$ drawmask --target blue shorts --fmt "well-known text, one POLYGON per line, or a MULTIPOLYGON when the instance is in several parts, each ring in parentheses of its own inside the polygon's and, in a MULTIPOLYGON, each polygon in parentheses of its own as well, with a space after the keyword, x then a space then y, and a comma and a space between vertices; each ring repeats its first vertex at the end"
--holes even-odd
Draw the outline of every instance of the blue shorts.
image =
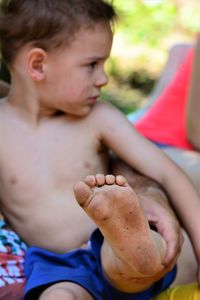
POLYGON ((147 290, 135 294, 123 293, 117 290, 110 285, 104 276, 102 271, 100 259, 100 251, 103 241, 103 237, 99 230, 95 230, 91 237, 89 244, 88 249, 79 249, 71 251, 66 254, 59 254, 47 251, 37 247, 30 247, 27 252, 25 263, 25 271, 27 278, 27 284, 25 290, 25 295, 24 300, 36 300, 39 296, 47 287, 59 282, 68 281, 76 283, 84 288, 97 300, 148 300, 154 296, 159 294, 169 286, 175 278, 176 272, 176 268, 170 272, 162 279, 157 282, 147 290))

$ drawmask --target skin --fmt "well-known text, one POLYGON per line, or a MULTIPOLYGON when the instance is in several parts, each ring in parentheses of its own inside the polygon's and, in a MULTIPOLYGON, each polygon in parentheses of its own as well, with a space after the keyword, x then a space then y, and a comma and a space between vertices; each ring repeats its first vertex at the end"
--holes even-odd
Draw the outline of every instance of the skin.
MULTIPOLYGON (((182 168, 191 179, 197 190, 200 196, 200 167, 199 169, 200 161, 200 154, 195 150, 184 150, 172 147, 167 147, 163 149, 166 154, 182 168)), ((196 280, 197 274, 197 264, 195 256, 192 245, 187 233, 183 230, 184 238, 184 242, 177 262, 178 270, 176 278, 173 284, 175 286, 178 284, 185 284, 197 281, 196 280)))
MULTIPOLYGON (((199 120, 200 106, 200 89, 199 80, 200 58, 199 54, 200 52, 200 35, 198 34, 197 39, 195 46, 195 50, 192 68, 192 71, 190 85, 186 109, 186 125, 187 139, 191 142, 194 147, 193 151, 172 148, 168 147, 164 149, 165 153, 179 165, 188 175, 191 179, 200 195, 200 156, 199 152, 200 148, 200 124, 199 120)), ((196 280, 197 267, 195 258, 191 243, 186 232, 184 232, 184 236, 185 240, 178 263, 178 273, 174 284, 181 283, 189 283, 196 280)))
MULTIPOLYGON (((168 193, 183 220, 190 220, 190 212, 182 207, 182 201, 189 199, 193 202, 195 216, 199 214, 199 200, 195 191, 185 175, 159 150, 139 135, 120 112, 110 105, 96 102, 102 87, 107 84, 108 79, 104 70, 104 64, 109 56, 112 43, 112 34, 108 23, 98 23, 92 28, 83 28, 78 32, 70 46, 48 53, 39 48, 33 48, 29 45, 25 45, 17 54, 14 62, 10 69, 12 80, 11 90, 7 98, 0 103, 1 137, 3 141, 1 149, 1 179, 0 187, 2 212, 10 224, 29 245, 36 245, 57 252, 62 253, 81 246, 87 240, 96 226, 97 221, 93 214, 86 214, 76 201, 73 191, 74 183, 85 178, 89 174, 108 173, 108 149, 111 149, 129 165, 162 184, 168 193)), ((152 263, 142 275, 152 275, 152 280, 166 270, 163 266, 161 256, 157 250, 157 270, 152 270, 152 263)), ((118 269, 108 266, 102 258, 104 268, 116 287, 122 288, 118 269)), ((193 215, 194 223, 186 222, 185 226, 193 239, 196 252, 198 255, 198 242, 196 238, 196 219, 193 215)), ((130 292, 130 280, 133 276, 133 261, 128 269, 127 262, 121 268, 130 275, 125 283, 125 290, 130 292)), ((80 299, 91 299, 90 295, 76 286, 77 294, 80 299)), ((109 241, 110 245, 115 248, 113 254, 113 262, 118 254, 118 242, 109 241)), ((147 241, 152 247, 152 242, 146 220, 146 229, 141 231, 148 237, 147 241)), ((56 298, 54 293, 63 292, 62 288, 59 284, 53 294, 52 300, 56 298)), ((104 248, 103 257, 107 257, 110 247, 104 248)), ((139 289, 144 289, 151 284, 145 281, 139 289)), ((131 254, 127 253, 124 258, 121 254, 120 261, 126 260, 131 254)), ((67 294, 70 289, 74 290, 74 285, 67 285, 67 294)), ((123 232, 120 238, 120 245, 123 239, 123 232)), ((80 204, 80 197, 76 195, 77 199, 80 204)), ((130 229, 128 235, 133 235, 130 229)))
MULTIPOLYGON (((112 285, 118 289, 125 292, 138 292, 147 288, 154 282, 161 278, 166 271, 163 266, 162 261, 166 252, 166 244, 163 238, 157 233, 150 229, 147 219, 144 212, 141 207, 136 194, 133 189, 129 186, 126 180, 123 176, 119 176, 99 174, 95 176, 91 175, 86 177, 84 182, 81 181, 75 184, 74 189, 75 196, 79 204, 96 224, 104 235, 104 240, 101 251, 101 260, 105 275, 112 285), (131 247, 126 246, 131 243, 131 247), (122 220, 117 223, 116 220, 122 220)), ((39 299, 41 300, 50 299, 56 299, 56 297, 61 297, 58 299, 68 299, 72 294, 78 299, 92 299, 82 288, 67 282, 62 282, 48 288, 44 292, 39 299)))
POLYGON ((0 80, 0 98, 5 97, 6 97, 9 91, 9 84, 8 84, 2 80, 0 80))
POLYGON ((170 205, 167 197, 165 192, 159 184, 150 178, 144 176, 131 168, 117 157, 111 155, 110 161, 112 173, 116 176, 119 174, 123 175, 128 181, 129 185, 133 188, 137 195, 141 205, 143 209, 150 224, 154 225, 161 236, 163 236, 167 244, 167 252, 163 262, 167 266, 173 266, 180 254, 182 247, 184 241, 181 228, 177 219, 170 205))
POLYGON ((195 48, 195 53, 193 65, 192 70, 192 76, 188 102, 187 101, 186 122, 187 136, 189 141, 193 144, 196 150, 200 151, 200 138, 199 140, 200 134, 199 114, 200 108, 200 101, 199 97, 200 93, 199 76, 200 60, 199 56, 200 50, 200 34, 198 34, 197 41, 195 48))
POLYGON ((119 175, 117 176, 99 174, 95 176, 91 175, 86 177, 85 182, 81 181, 75 184, 74 189, 75 196, 79 204, 96 224, 103 234, 104 238, 104 243, 102 247, 102 265, 108 278, 115 287, 127 292, 144 290, 144 286, 149 287, 149 276, 151 276, 150 283, 153 276, 155 281, 159 277, 157 269, 163 270, 162 261, 166 252, 166 243, 156 232, 150 229, 147 219, 140 206, 140 204, 134 191, 128 184, 125 178, 119 175), (128 242, 133 246, 127 247, 128 242))

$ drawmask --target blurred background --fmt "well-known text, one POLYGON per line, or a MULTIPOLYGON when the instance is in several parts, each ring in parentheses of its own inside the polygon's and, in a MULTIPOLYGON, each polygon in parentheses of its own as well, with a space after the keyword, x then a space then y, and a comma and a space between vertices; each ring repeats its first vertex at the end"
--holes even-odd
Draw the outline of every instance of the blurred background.
POLYGON ((200 0, 114 0, 112 1, 118 12, 119 19, 114 29, 114 41, 111 56, 106 66, 110 79, 108 86, 103 91, 102 99, 109 101, 115 105, 126 114, 133 111, 142 106, 147 99, 160 75, 168 57, 169 50, 173 45, 181 43, 194 43, 197 33, 200 32, 200 0))

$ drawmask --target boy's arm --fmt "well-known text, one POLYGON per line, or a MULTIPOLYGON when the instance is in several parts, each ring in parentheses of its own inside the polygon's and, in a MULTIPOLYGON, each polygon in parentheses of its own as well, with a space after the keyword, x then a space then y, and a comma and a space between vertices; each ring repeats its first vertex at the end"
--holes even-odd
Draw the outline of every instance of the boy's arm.
POLYGON ((157 147, 140 135, 126 119, 123 114, 113 107, 100 102, 100 104, 97 110, 99 125, 99 137, 103 143, 107 145, 118 156, 128 164, 143 174, 157 181, 163 186, 169 197, 180 219, 188 233, 192 241, 198 262, 200 262, 200 218, 200 199, 193 185, 183 171, 174 163, 157 147))
POLYGON ((192 72, 191 81, 186 111, 186 127, 188 140, 193 144, 196 149, 200 151, 200 124, 199 120, 200 110, 200 35, 199 33, 197 40, 195 51, 194 59, 192 67, 192 72))

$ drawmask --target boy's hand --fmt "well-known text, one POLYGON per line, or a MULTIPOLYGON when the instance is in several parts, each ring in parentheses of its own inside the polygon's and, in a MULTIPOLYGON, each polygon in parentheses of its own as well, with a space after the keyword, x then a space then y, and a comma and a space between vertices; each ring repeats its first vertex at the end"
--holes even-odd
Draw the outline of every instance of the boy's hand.
POLYGON ((165 240, 167 244, 167 253, 163 263, 169 269, 173 267, 180 253, 184 239, 182 233, 181 228, 177 219, 166 199, 164 193, 160 190, 156 188, 149 188, 143 193, 139 195, 141 202, 143 208, 147 215, 149 222, 156 227, 157 231, 162 235, 165 240))

